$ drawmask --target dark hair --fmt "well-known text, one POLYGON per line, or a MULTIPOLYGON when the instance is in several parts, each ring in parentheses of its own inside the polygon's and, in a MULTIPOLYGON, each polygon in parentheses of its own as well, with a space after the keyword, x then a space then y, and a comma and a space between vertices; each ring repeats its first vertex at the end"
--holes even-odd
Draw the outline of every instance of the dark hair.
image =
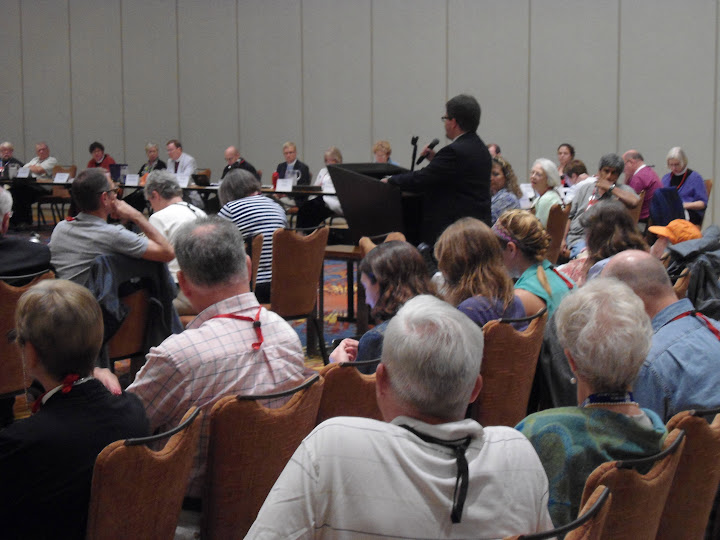
POLYGON ((253 174, 246 170, 242 169, 231 169, 226 175, 221 184, 218 193, 219 202, 223 206, 229 202, 244 198, 249 196, 261 189, 261 183, 253 174))
POLYGON ((649 247, 638 230, 633 219, 624 205, 618 201, 602 201, 589 211, 586 228, 586 237, 588 252, 588 258, 594 263, 612 256, 622 251, 631 249, 647 251, 649 247))
POLYGON ((481 113, 481 109, 476 99, 472 96, 465 94, 461 94, 450 99, 446 104, 446 113, 449 118, 455 119, 459 127, 466 132, 475 132, 478 128, 480 121, 481 113))
POLYGON ((559 151, 561 147, 565 146, 566 147, 569 149, 571 155, 571 159, 575 157, 575 150, 573 146, 571 144, 567 143, 563 143, 559 145, 557 150, 559 151))
POLYGON ((172 144, 177 148, 181 149, 182 147, 182 145, 178 139, 171 139, 166 142, 166 146, 170 144, 172 144))
POLYGON ((93 154, 94 150, 99 149, 104 152, 105 150, 104 146, 99 142, 95 141, 96 142, 91 143, 89 147, 89 153, 93 154))
POLYGON ((72 197, 79 212, 85 212, 95 211, 99 208, 101 195, 108 189, 108 182, 105 169, 100 168, 90 168, 81 172, 72 183, 72 197))
POLYGON ((588 173, 587 169, 583 161, 579 160, 571 160, 565 167, 563 173, 568 176, 579 175, 588 173))
POLYGON ((365 274, 373 284, 377 283, 379 287, 378 301, 372 310, 372 315, 378 319, 385 320, 392 318, 406 301, 418 295, 425 294, 434 294, 434 287, 430 281, 425 263, 419 251, 411 243, 400 241, 391 241, 380 244, 370 251, 360 263, 359 272, 365 274))

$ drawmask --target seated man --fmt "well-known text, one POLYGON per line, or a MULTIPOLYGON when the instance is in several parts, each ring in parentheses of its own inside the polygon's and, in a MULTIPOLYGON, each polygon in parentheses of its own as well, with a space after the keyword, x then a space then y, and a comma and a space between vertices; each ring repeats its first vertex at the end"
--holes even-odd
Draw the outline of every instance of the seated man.
MULTIPOLYGON (((144 404, 153 430, 164 430, 178 424, 185 412, 194 404, 209 411, 217 400, 227 395, 269 393, 299 385, 306 377, 303 352, 297 333, 281 317, 260 307, 255 297, 249 290, 249 259, 244 252, 241 232, 228 221, 212 217, 185 223, 177 233, 175 244, 180 270, 177 275, 181 289, 199 315, 189 324, 183 333, 170 336, 160 345, 151 349, 147 361, 128 390, 136 394, 144 404), (254 321, 261 324, 254 330, 254 321)), ((209 414, 203 420, 199 451, 196 456, 188 489, 188 508, 198 510, 203 490, 209 428, 209 414)), ((264 405, 278 408, 288 399, 278 399, 264 405)))
POLYGON ((279 204, 261 194, 259 181, 247 171, 241 170, 231 170, 223 182, 218 194, 222 207, 218 215, 233 222, 241 232, 244 240, 248 240, 259 234, 263 234, 263 242, 255 287, 255 295, 260 303, 270 303, 270 291, 272 275, 272 262, 273 234, 275 230, 283 228, 288 224, 285 212, 279 204))
POLYGON ((625 163, 625 167, 624 171, 626 184, 634 189, 638 194, 645 190, 645 193, 639 218, 640 223, 647 225, 650 214, 650 204, 653 196, 656 190, 662 187, 661 182, 657 174, 652 167, 647 166, 641 153, 636 150, 629 150, 623 154, 623 159, 625 163))
MULTIPOLYGON (((180 226, 189 221, 193 221, 201 217, 206 217, 206 212, 184 201, 182 197, 183 192, 176 179, 175 175, 166 170, 158 170, 150 173, 144 188, 145 197, 154 210, 148 221, 166 238, 173 243, 180 226)), ((196 313, 181 291, 172 303, 180 315, 196 313)), ((176 258, 168 263, 170 272, 175 283, 177 283, 177 273, 180 269, 176 258)))
MULTIPOLYGON (((40 196, 49 193, 50 189, 44 186, 32 183, 16 181, 11 189, 15 205, 11 225, 19 230, 24 230, 30 227, 33 221, 32 210, 32 204, 36 202, 40 196)), ((45 142, 39 142, 35 145, 36 157, 24 165, 29 169, 31 177, 37 179, 51 179, 53 169, 58 163, 56 158, 50 156, 49 147, 45 142)))
POLYGON ((243 169, 248 171, 251 173, 260 181, 260 176, 254 166, 240 156, 240 154, 236 147, 230 146, 225 150, 224 157, 227 164, 224 168, 221 178, 223 180, 228 172, 233 169, 243 169))
POLYGON ((632 188, 618 183, 619 176, 623 171, 625 166, 621 157, 615 154, 605 154, 600 160, 597 176, 594 181, 584 181, 575 194, 572 200, 572 204, 566 229, 563 247, 570 249, 570 257, 575 259, 585 246, 585 229, 587 221, 586 214, 594 205, 613 198, 613 196, 619 200, 628 208, 635 208, 640 201, 632 188))
POLYGON ((10 179, 10 166, 14 165, 18 169, 23 166, 22 162, 13 156, 14 151, 14 147, 12 143, 7 141, 0 144, 0 179, 10 179))
POLYGON ((72 185, 72 198, 80 214, 61 222, 54 229, 50 239, 51 261, 59 278, 71 280, 84 285, 89 277, 91 265, 97 256, 117 253, 152 261, 169 262, 173 260, 174 254, 171 244, 147 219, 144 215, 123 201, 117 199, 117 189, 102 169, 87 169, 79 174, 72 185), (119 225, 111 225, 106 222, 109 216, 125 221, 132 221, 146 236, 140 236, 119 225))
POLYGON ((361 537, 407 538, 497 538, 553 528, 548 513, 548 481, 538 457, 525 437, 509 427, 484 427, 465 417, 466 406, 478 396, 482 386, 480 371, 483 346, 483 331, 455 307, 426 294, 410 299, 390 322, 385 334, 382 361, 377 370, 377 402, 386 422, 363 418, 337 417, 321 423, 301 444, 274 485, 246 538, 346 537, 349 531, 361 537))
MULTIPOLYGON (((21 276, 41 272, 50 268, 50 250, 45 244, 18 238, 14 238, 5 236, 8 230, 13 200, 9 192, 0 187, 0 277, 21 276)), ((15 286, 20 283, 12 282, 15 286)))
POLYGON ((36 400, 32 417, 14 423, 0 432, 0 516, 3 538, 44 538, 49 535, 66 538, 84 538, 93 469, 96 457, 107 445, 119 439, 148 436, 149 426, 142 406, 136 397, 128 394, 114 395, 92 376, 94 363, 102 344, 103 327, 100 307, 87 289, 65 280, 44 280, 31 288, 20 298, 16 313, 17 344, 21 347, 26 373, 41 383, 46 392, 36 400))
POLYGON ((687 298, 678 300, 666 271, 661 262, 650 254, 642 251, 628 250, 613 257, 603 271, 602 277, 614 277, 624 282, 642 299, 654 331, 651 348, 635 382, 634 389, 635 397, 642 406, 653 410, 666 422, 678 412, 691 409, 708 409, 720 406, 720 370, 716 367, 720 353, 720 323, 695 312, 693 305, 687 298))

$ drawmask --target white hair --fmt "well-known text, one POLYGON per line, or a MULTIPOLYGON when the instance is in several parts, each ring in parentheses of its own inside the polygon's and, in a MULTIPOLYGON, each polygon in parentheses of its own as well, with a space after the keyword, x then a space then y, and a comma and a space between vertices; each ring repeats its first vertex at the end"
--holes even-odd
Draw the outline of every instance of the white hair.
POLYGON ((579 375, 586 379, 593 392, 622 391, 631 387, 649 351, 653 333, 650 319, 646 313, 643 302, 628 286, 614 278, 598 278, 587 283, 581 288, 564 298, 555 315, 558 337, 563 348, 568 349, 576 364, 579 375))
POLYGON ((542 168, 546 175, 547 179, 547 183, 550 188, 558 187, 561 183, 560 175, 557 167, 554 162, 546 158, 537 158, 533 164, 533 167, 538 165, 542 168))
POLYGON ((435 418, 448 419, 462 418, 481 368, 484 341, 482 330, 465 315, 449 304, 431 295, 419 295, 407 302, 390 321, 383 340, 382 362, 387 371, 391 387, 398 397, 421 413, 435 418))
POLYGON ((0 222, 4 217, 4 216, 10 212, 12 208, 13 204, 13 200, 11 195, 9 191, 4 189, 5 188, 0 187, 0 222))

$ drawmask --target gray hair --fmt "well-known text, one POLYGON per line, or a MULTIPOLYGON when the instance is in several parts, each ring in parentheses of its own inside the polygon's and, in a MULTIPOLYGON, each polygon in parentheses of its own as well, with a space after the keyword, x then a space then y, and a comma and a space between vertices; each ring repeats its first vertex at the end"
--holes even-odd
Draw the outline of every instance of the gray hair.
POLYGON ((559 172, 555 163, 550 160, 546 158, 537 158, 533 164, 533 167, 538 165, 542 168, 546 175, 547 179, 547 183, 550 188, 557 187, 561 185, 561 180, 559 172))
POLYGON ((157 192, 161 198, 168 200, 182 195, 182 188, 180 187, 174 174, 167 170, 153 170, 148 176, 146 184, 144 187, 144 192, 146 199, 149 199, 153 191, 157 192))
POLYGON ((261 189, 260 181, 249 171, 242 169, 231 169, 226 175, 221 184, 218 192, 219 202, 223 206, 229 202, 244 198, 253 194, 261 189))
POLYGON ((159 150, 159 145, 153 142, 148 142, 145 146, 145 151, 147 152, 149 149, 154 148, 157 150, 159 150))
POLYGON ((390 321, 383 340, 382 362, 387 371, 391 386, 398 397, 421 413, 433 417, 451 420, 463 417, 480 370, 484 344, 482 330, 465 315, 449 304, 431 295, 418 295, 407 302, 390 321))
POLYGON ((0 143, 0 149, 4 148, 8 148, 12 150, 14 150, 14 146, 11 142, 7 141, 0 143))
POLYGON ((606 167, 610 167, 616 174, 620 175, 624 170, 624 162, 621 156, 614 153, 610 153, 602 156, 599 163, 598 170, 600 170, 606 167))
POLYGON ((681 164, 683 169, 687 167, 688 161, 687 157, 683 149, 680 146, 671 148, 666 157, 666 162, 671 159, 675 159, 679 160, 681 164))
POLYGON ((591 281, 564 298, 555 314, 558 338, 563 348, 569 351, 576 363, 578 374, 585 378, 593 392, 623 391, 631 388, 650 348, 653 333, 650 319, 646 313, 642 300, 625 284, 615 279, 602 277, 591 281))
POLYGON ((212 216, 188 222, 179 229, 174 244, 175 254, 182 272, 190 281, 198 285, 209 287, 233 284, 248 280, 245 248, 242 234, 234 224, 216 216, 212 216))
POLYGON ((0 223, 5 215, 9 213, 12 210, 13 202, 12 196, 10 192, 1 187, 0 188, 0 223))

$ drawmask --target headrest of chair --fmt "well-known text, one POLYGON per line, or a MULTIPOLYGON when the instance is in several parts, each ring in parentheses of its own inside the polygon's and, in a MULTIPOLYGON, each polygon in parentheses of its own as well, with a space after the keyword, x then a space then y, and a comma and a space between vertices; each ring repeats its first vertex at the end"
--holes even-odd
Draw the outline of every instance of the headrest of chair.
POLYGON ((649 465, 664 458, 668 455, 673 454, 681 444, 685 436, 685 430, 678 430, 679 432, 672 444, 662 451, 657 454, 644 458, 633 459, 631 460, 617 461, 617 469, 635 469, 642 466, 649 465))
POLYGON ((269 394, 251 395, 239 395, 235 398, 240 401, 252 401, 269 399, 273 399, 290 396, 311 386, 320 379, 320 375, 316 373, 313 376, 306 380, 301 384, 293 388, 283 391, 269 394))
POLYGON ((377 358, 378 359, 373 359, 361 361, 342 362, 339 365, 340 368, 351 367, 360 368, 358 367, 376 365, 380 363, 381 359, 377 358))
POLYGON ((149 444, 172 436, 181 431, 191 424, 200 413, 202 408, 196 406, 191 415, 177 426, 169 431, 147 437, 126 439, 124 442, 124 446, 136 446, 149 444))

